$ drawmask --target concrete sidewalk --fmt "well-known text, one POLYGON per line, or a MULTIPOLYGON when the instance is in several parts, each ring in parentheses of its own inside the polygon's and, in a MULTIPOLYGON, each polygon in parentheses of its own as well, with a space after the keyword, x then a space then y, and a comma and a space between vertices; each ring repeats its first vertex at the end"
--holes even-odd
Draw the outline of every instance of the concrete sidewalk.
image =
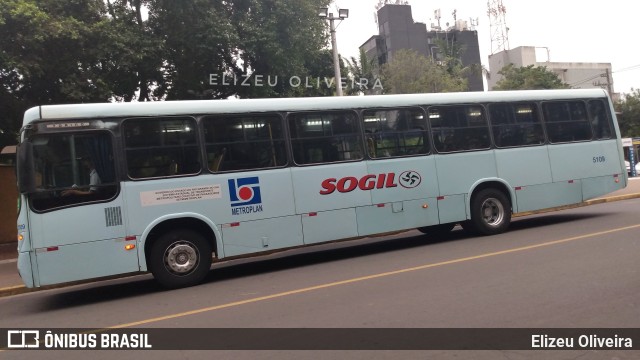
MULTIPOLYGON (((71 284, 65 284, 34 289, 27 289, 23 284, 17 270, 17 242, 5 244, 0 244, 0 297, 7 296, 45 289, 67 286, 71 284)), ((640 198, 640 177, 630 179, 628 186, 624 189, 614 192, 603 197, 587 201, 583 203, 538 211, 517 214, 516 217, 567 209, 607 202, 617 201, 636 198, 640 198)))

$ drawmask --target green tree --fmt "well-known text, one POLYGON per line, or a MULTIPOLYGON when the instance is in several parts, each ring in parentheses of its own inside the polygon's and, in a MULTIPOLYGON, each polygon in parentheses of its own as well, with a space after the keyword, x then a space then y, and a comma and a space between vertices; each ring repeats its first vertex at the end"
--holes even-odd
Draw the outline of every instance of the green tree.
POLYGON ((239 38, 238 49, 238 57, 242 62, 242 75, 278 76, 277 86, 245 87, 238 89, 238 95, 246 97, 301 96, 327 94, 322 88, 306 87, 306 79, 321 78, 333 75, 330 53, 325 49, 328 42, 328 23, 317 16, 318 7, 329 6, 330 0, 313 1, 309 0, 240 0, 234 2, 233 22, 239 38), (291 86, 290 80, 295 77, 301 78, 301 86, 291 86))
POLYGON ((468 88, 467 81, 465 78, 452 76, 448 71, 446 67, 438 65, 433 61, 417 53, 416 51, 403 49, 395 53, 392 60, 383 66, 381 74, 381 78, 385 93, 396 94, 419 93, 430 93, 464 91, 468 88))
POLYGON ((99 30, 107 20, 104 16, 106 10, 102 1, 92 0, 77 0, 68 2, 52 0, 5 0, 0 6, 0 47, 3 51, 0 60, 1 82, 9 92, 20 94, 18 97, 29 103, 66 103, 72 101, 92 102, 105 100, 111 95, 110 90, 100 77, 102 70, 98 60, 101 56, 100 49, 94 45, 105 40, 99 30))
POLYGON ((333 91, 319 81, 320 86, 304 86, 316 79, 333 78, 332 61, 328 48, 328 23, 317 16, 317 7, 330 4, 330 0, 236 0, 230 1, 202 0, 1 0, 0 6, 0 146, 15 142, 23 112, 34 105, 87 102, 222 98, 231 96, 250 97, 332 95, 333 91), (293 76, 302 80, 300 85, 291 87, 290 80, 293 76), (267 75, 278 81, 275 85, 267 84, 267 75), (210 73, 220 77, 217 83, 212 84, 210 73))
POLYGON ((640 137, 640 89, 632 89, 630 94, 625 94, 615 105, 616 111, 622 113, 618 120, 622 137, 640 137))
POLYGON ((18 144, 18 133, 20 128, 22 116, 25 107, 22 101, 21 101, 3 88, 0 88, 0 150, 7 145, 18 144))
POLYGON ((0 137, 0 147, 17 140, 17 132, 20 127, 23 112, 28 108, 38 104, 106 101, 112 93, 101 76, 103 71, 99 59, 103 57, 100 47, 94 46, 106 41, 101 30, 108 20, 105 16, 106 10, 103 2, 99 0, 79 0, 67 1, 45 0, 3 0, 0 4, 0 104, 0 129, 4 136, 0 137))
POLYGON ((241 73, 234 62, 239 39, 232 24, 233 3, 208 0, 184 0, 180 1, 164 0, 150 0, 149 5, 149 16, 148 23, 149 31, 157 37, 163 39, 164 46, 161 52, 162 59, 163 81, 160 88, 155 89, 155 94, 169 100, 215 98, 224 98, 236 94, 236 86, 210 86, 209 74, 219 74, 228 73, 230 79, 241 73))
POLYGON ((166 83, 163 69, 166 45, 161 35, 151 32, 148 21, 144 19, 144 12, 151 2, 140 0, 106 0, 109 17, 109 21, 104 21, 104 25, 100 30, 107 41, 94 45, 101 50, 102 57, 100 61, 103 71, 103 79, 109 86, 115 100, 126 102, 136 100, 141 101, 158 100, 164 97, 166 89, 166 83))
MULTIPOLYGON (((290 96, 303 96, 307 97, 314 96, 334 96, 336 92, 335 87, 335 76, 333 64, 333 55, 331 49, 322 49, 317 53, 305 60, 305 67, 309 77, 310 87, 300 87, 293 89, 295 91, 289 91, 283 92, 283 95, 290 96)), ((342 60, 340 64, 342 73, 347 73, 342 60)))
POLYGON ((381 91, 376 74, 378 72, 377 59, 374 58, 368 59, 363 49, 360 49, 359 56, 358 58, 352 57, 346 61, 348 76, 347 76, 350 80, 349 84, 354 83, 353 87, 349 86, 347 89, 347 93, 352 95, 362 93, 366 95, 380 93, 381 91))
MULTIPOLYGON (((474 76, 487 76, 488 72, 480 63, 464 65, 462 61, 462 57, 467 49, 466 45, 453 40, 449 41, 445 38, 436 38, 434 42, 439 50, 436 54, 437 58, 440 62, 446 68, 448 73, 458 80, 464 78, 468 80, 474 76)), ((464 90, 468 90, 467 86, 464 90)))
POLYGON ((319 95, 324 93, 319 89, 305 86, 307 77, 324 77, 332 67, 318 67, 331 64, 326 62, 326 25, 317 15, 317 6, 328 5, 329 0, 317 2, 309 0, 239 0, 222 2, 211 0, 184 0, 179 2, 170 0, 149 0, 149 27, 154 34, 165 42, 164 87, 167 99, 187 99, 224 98, 235 95, 241 97, 269 97, 319 95), (293 77, 301 79, 301 85, 292 86, 290 81, 293 77))
POLYGON ((494 86, 493 90, 510 90, 559 89, 570 88, 567 84, 562 82, 555 73, 542 66, 537 66, 531 65, 524 67, 517 67, 512 64, 508 64, 497 73, 504 77, 494 86))

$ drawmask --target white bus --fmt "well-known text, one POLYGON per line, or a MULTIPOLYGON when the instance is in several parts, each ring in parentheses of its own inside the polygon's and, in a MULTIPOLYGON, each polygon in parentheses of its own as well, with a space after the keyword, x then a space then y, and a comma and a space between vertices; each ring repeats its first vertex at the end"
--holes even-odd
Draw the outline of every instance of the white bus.
POLYGON ((39 106, 26 111, 18 154, 18 181, 21 203, 18 220, 18 269, 26 286, 33 287, 124 274, 149 271, 165 287, 184 287, 203 281, 214 260, 414 228, 436 235, 451 230, 456 224, 480 234, 496 234, 507 230, 513 213, 577 203, 626 187, 627 181, 620 136, 612 104, 605 91, 598 90, 527 91, 278 99, 191 101, 39 106))

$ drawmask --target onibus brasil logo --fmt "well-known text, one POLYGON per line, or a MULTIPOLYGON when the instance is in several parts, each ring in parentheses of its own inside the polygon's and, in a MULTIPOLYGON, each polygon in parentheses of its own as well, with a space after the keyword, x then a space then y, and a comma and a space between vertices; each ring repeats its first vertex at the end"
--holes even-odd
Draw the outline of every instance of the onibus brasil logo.
POLYGON ((259 181, 259 177, 249 177, 233 179, 228 179, 230 202, 232 215, 236 215, 249 214, 263 211, 259 181))

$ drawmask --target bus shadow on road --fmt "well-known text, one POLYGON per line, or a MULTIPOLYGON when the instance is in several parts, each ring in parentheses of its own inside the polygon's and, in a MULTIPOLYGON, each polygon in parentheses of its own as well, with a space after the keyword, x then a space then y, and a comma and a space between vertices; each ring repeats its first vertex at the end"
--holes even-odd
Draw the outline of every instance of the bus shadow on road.
POLYGON ((44 312, 57 310, 79 306, 104 303, 121 299, 126 299, 158 292, 162 288, 149 276, 141 276, 102 281, 96 281, 86 285, 77 285, 83 288, 70 288, 63 292, 53 294, 40 304, 38 311, 44 312))
MULTIPOLYGON (((322 244, 221 262, 214 264, 202 284, 206 286, 225 281, 285 270, 367 256, 394 251, 399 251, 439 243, 464 239, 469 236, 461 229, 457 229, 445 236, 434 238, 415 231, 410 231, 388 237, 368 238, 322 244)), ((172 290, 166 290, 159 285, 149 276, 142 276, 138 278, 126 278, 111 280, 107 282, 99 281, 88 284, 82 288, 70 288, 63 292, 53 294, 40 304, 38 311, 44 312, 86 305, 104 303, 158 293, 189 291, 184 289, 172 290)))
MULTIPOLYGON (((213 265, 212 269, 203 282, 204 285, 212 285, 220 282, 274 272, 355 258, 357 258, 458 241, 471 241, 476 236, 456 226, 454 230, 444 235, 433 236, 413 230, 387 236, 328 243, 250 257, 220 262, 213 265)), ((48 311, 97 303, 101 303, 151 294, 166 292, 147 274, 136 278, 128 278, 113 280, 109 283, 96 282, 88 288, 72 290, 52 295, 45 304, 41 304, 41 311, 48 311)), ((586 213, 584 214, 550 214, 542 216, 517 218, 512 223, 508 232, 500 236, 529 229, 573 222, 578 222, 598 217, 608 216, 609 214, 586 213)), ((488 239, 492 237, 481 237, 488 239)))
MULTIPOLYGON (((458 241, 469 241, 478 236, 463 230, 460 226, 456 226, 450 233, 434 236, 413 230, 396 235, 377 238, 367 238, 362 240, 346 241, 320 245, 246 259, 230 261, 212 270, 205 281, 210 283, 301 267, 385 253, 458 241), (275 258, 264 259, 271 256, 275 258)), ((502 235, 508 236, 509 232, 515 232, 545 226, 581 221, 599 217, 606 216, 606 214, 550 214, 545 216, 514 219, 510 231, 502 235)))
POLYGON ((615 216, 615 214, 599 213, 582 213, 578 214, 574 213, 567 213, 565 214, 546 214, 538 216, 517 218, 513 220, 509 228, 509 231, 513 231, 526 230, 531 228, 535 228, 549 226, 566 223, 605 217, 611 216, 615 216))

